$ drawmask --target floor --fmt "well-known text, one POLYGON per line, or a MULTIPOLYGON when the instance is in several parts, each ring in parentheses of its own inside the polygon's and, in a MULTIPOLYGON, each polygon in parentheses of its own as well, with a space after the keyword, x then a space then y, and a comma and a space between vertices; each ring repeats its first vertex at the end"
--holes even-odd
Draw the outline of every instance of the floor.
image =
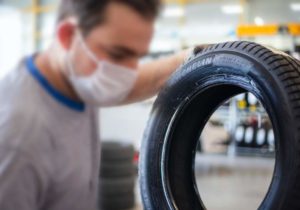
MULTIPOLYGON (((195 165, 195 174, 196 172, 198 190, 205 205, 208 210, 254 210, 258 208, 266 193, 271 180, 274 166, 274 158, 243 157, 230 157, 223 155, 197 155, 195 165)), ((133 210, 143 210, 141 203, 140 194, 137 185, 137 207, 133 210)))

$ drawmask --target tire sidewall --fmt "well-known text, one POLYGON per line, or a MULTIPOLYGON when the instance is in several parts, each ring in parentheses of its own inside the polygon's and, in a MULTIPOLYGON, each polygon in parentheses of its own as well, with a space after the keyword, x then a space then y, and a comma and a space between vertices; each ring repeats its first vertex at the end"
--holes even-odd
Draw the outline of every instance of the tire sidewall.
POLYGON ((168 193, 166 187, 163 187, 166 180, 163 179, 161 171, 163 167, 162 162, 164 151, 164 147, 168 142, 168 134, 173 129, 176 116, 202 91, 215 85, 228 84, 239 86, 252 93, 262 102, 271 119, 275 131, 276 141, 276 164, 275 175, 268 193, 267 202, 262 203, 262 209, 273 209, 274 206, 282 206, 287 195, 288 190, 293 184, 294 176, 286 170, 295 167, 295 162, 289 157, 294 156, 295 152, 288 146, 296 143, 296 138, 290 131, 293 126, 292 113, 289 112, 290 109, 286 95, 278 80, 267 69, 267 68, 249 56, 223 51, 202 54, 183 66, 174 74, 160 94, 154 106, 144 135, 147 140, 143 142, 141 157, 141 168, 146 170, 140 171, 140 178, 143 183, 142 192, 147 191, 142 195, 144 203, 146 209, 173 209, 172 203, 165 198, 168 193), (285 122, 285 126, 281 123, 282 118, 285 122), (156 151, 157 155, 153 155, 152 151, 156 151), (152 200, 154 197, 160 200, 152 200), (283 141, 288 138, 289 142, 283 141), (282 188, 279 193, 278 188, 282 188), (153 195, 149 197, 146 195, 153 195))

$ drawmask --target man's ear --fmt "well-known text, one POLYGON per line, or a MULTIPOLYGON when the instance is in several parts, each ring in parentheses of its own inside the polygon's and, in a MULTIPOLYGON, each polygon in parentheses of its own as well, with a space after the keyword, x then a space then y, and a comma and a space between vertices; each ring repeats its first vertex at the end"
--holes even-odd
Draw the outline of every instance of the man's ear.
POLYGON ((76 23, 70 19, 66 19, 58 24, 56 35, 58 39, 59 42, 64 49, 67 50, 71 48, 73 40, 74 40, 76 32, 76 23))

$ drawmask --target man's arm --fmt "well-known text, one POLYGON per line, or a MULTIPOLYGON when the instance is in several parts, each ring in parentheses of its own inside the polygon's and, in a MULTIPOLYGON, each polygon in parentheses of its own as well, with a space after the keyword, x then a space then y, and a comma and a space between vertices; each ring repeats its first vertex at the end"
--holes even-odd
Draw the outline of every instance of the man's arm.
POLYGON ((181 65, 188 55, 188 51, 182 51, 182 52, 163 58, 153 61, 148 63, 142 64, 138 67, 138 73, 139 71, 138 79, 133 90, 129 96, 122 104, 126 104, 141 101, 151 97, 158 93, 159 91, 166 82, 172 73, 181 65))
POLYGON ((149 63, 141 64, 138 69, 139 74, 138 79, 133 90, 126 100, 121 104, 127 104, 136 102, 144 100, 152 97, 157 94, 164 85, 169 78, 184 61, 194 54, 201 52, 204 48, 210 45, 199 45, 192 49, 185 50, 173 55, 150 62, 149 63))

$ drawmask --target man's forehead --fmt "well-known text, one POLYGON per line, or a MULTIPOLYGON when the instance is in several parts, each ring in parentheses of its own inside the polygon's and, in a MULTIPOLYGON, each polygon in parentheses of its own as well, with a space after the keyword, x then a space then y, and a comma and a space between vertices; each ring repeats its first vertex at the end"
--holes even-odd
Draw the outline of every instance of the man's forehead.
POLYGON ((141 57, 148 54, 149 46, 150 42, 152 38, 154 25, 154 21, 148 21, 144 19, 138 14, 132 10, 125 7, 119 6, 119 7, 115 5, 116 9, 107 9, 106 20, 98 26, 94 28, 91 32, 91 38, 93 43, 97 45, 103 45, 108 48, 107 50, 124 53, 133 56, 141 57), (119 8, 120 13, 116 13, 119 8), (113 14, 108 14, 111 12, 113 14))
POLYGON ((139 29, 135 29, 130 27, 126 30, 116 29, 114 25, 103 25, 98 27, 94 32, 91 38, 93 39, 95 44, 104 45, 112 50, 120 52, 130 54, 128 55, 136 56, 140 57, 148 54, 148 50, 150 42, 152 38, 152 30, 144 31, 139 29))

